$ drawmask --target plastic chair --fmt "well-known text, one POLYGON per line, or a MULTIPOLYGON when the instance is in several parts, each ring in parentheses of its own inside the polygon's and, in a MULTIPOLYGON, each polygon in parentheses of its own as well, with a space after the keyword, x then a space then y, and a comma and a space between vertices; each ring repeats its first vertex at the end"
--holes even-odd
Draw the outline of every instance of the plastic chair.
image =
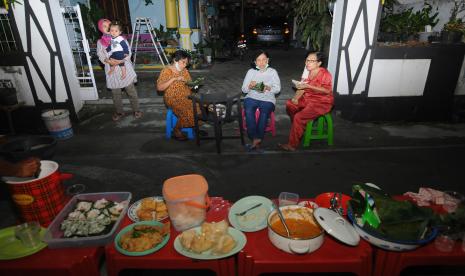
POLYGON ((333 146, 333 123, 331 113, 326 114, 321 116, 316 119, 317 121, 315 126, 313 124, 315 120, 312 120, 307 123, 306 128, 304 135, 303 144, 304 147, 309 147, 312 140, 327 140, 328 145, 333 146))
POLYGON ((242 109, 240 98, 242 92, 235 95, 229 96, 225 93, 216 92, 218 93, 206 94, 198 93, 188 97, 191 98, 193 103, 196 140, 198 147, 200 144, 200 140, 209 139, 215 139, 216 143, 217 153, 221 153, 221 143, 222 139, 235 139, 240 138, 242 146, 245 144, 243 135, 242 109), (214 138, 210 137, 200 137, 199 132, 199 120, 214 126, 215 136, 214 138), (239 136, 224 136, 222 129, 224 124, 235 122, 237 120, 240 134, 239 136), (223 106, 224 110, 218 110, 218 106, 223 106), (196 112, 200 109, 200 113, 196 112), (233 109, 237 109, 234 113, 233 109))
MULTIPOLYGON (((172 135, 173 128, 174 128, 178 120, 172 109, 168 108, 167 110, 166 121, 166 125, 165 134, 167 139, 171 139, 172 135)), ((188 137, 188 139, 192 140, 194 139, 194 135, 193 128, 182 128, 181 131, 186 132, 188 137)))
MULTIPOLYGON (((266 127, 265 130, 265 132, 271 132, 273 137, 274 136, 276 135, 275 119, 275 116, 274 111, 272 111, 266 127)), ((242 112, 243 128, 246 132, 247 129, 245 117, 245 112, 243 109, 242 112)), ((259 109, 257 109, 255 115, 257 123, 260 113, 259 109)))

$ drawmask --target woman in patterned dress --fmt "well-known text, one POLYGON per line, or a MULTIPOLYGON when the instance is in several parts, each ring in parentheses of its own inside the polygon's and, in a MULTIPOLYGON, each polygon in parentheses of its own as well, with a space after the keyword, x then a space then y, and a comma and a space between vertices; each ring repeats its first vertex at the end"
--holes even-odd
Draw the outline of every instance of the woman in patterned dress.
POLYGON ((187 86, 186 82, 191 81, 191 77, 186 67, 189 64, 190 58, 189 54, 181 50, 177 50, 174 54, 172 64, 162 70, 157 80, 157 90, 164 92, 164 100, 167 107, 172 109, 178 120, 173 130, 174 138, 181 141, 187 140, 187 136, 180 130, 183 128, 194 127, 194 118, 192 101, 187 97, 192 94, 191 89, 187 86))

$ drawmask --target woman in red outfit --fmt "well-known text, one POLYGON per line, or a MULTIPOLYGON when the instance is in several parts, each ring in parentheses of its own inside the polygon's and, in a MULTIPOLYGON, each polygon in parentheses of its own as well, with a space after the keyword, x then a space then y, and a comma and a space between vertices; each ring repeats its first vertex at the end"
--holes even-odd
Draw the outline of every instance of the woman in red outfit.
POLYGON ((295 96, 286 102, 286 110, 291 120, 291 127, 289 136, 289 140, 287 144, 277 144, 282 149, 288 151, 295 151, 299 144, 306 127, 307 122, 327 113, 332 109, 334 103, 334 99, 332 91, 332 77, 328 70, 321 66, 324 62, 324 54, 320 52, 312 52, 307 55, 305 62, 306 68, 309 72, 307 77, 303 77, 301 82, 297 86, 297 90, 295 96))

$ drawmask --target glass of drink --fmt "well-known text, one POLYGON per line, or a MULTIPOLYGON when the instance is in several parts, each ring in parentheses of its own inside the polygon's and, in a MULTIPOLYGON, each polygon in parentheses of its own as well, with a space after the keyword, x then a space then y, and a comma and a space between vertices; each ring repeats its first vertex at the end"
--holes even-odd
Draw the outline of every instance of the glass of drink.
POLYGON ((17 239, 21 240, 22 243, 24 247, 28 247, 31 248, 35 247, 39 245, 41 241, 40 236, 40 232, 41 228, 39 223, 37 221, 33 221, 31 222, 27 222, 16 226, 15 229, 15 235, 17 239))

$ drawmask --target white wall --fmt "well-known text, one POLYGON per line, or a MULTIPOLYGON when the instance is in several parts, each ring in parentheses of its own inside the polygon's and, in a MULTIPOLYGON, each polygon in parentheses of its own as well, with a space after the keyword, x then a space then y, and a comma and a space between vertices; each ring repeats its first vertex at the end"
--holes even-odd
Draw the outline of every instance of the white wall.
MULTIPOLYGON (((414 12, 423 8, 425 2, 430 3, 433 7, 433 15, 437 8, 437 10, 439 13, 438 17, 439 21, 433 30, 434 31, 441 31, 445 23, 447 23, 449 20, 451 8, 453 7, 454 0, 425 0, 427 1, 422 0, 418 1, 419 0, 409 0, 415 3, 409 4, 403 4, 399 6, 399 9, 405 9, 413 7, 414 12)), ((465 17, 465 12, 459 13, 459 17, 465 17)), ((409 2, 409 1, 403 0, 404 1, 409 2)))
POLYGON ((20 102, 24 102, 28 106, 33 106, 35 105, 32 93, 29 92, 30 88, 25 71, 24 70, 24 66, 2 66, 0 69, 0 78, 2 79, 11 80, 15 89, 16 89, 18 100, 20 102))
POLYGON ((154 27, 158 28, 160 24, 164 26, 165 30, 166 30, 165 6, 163 0, 158 0, 152 1, 154 5, 145 5, 145 1, 141 0, 128 0, 129 6, 130 14, 132 25, 133 26, 135 21, 137 17, 147 17, 151 18, 153 26, 154 27))
POLYGON ((459 77, 457 84, 456 90, 455 91, 455 95, 465 95, 465 57, 464 59, 459 77))
POLYGON ((424 91, 431 61, 430 59, 375 59, 373 65, 369 90, 369 97, 390 97, 413 96, 422 96, 424 91))
POLYGON ((341 95, 360 94, 366 90, 366 86, 369 79, 368 73, 371 62, 372 49, 374 48, 374 39, 376 36, 375 29, 380 5, 380 1, 362 0, 338 0, 335 7, 334 14, 328 68, 334 75, 334 83, 335 91, 341 95), (365 33, 364 19, 364 12, 357 18, 358 9, 366 3, 367 11, 367 33, 365 33), (344 12, 346 13, 345 21, 343 22, 338 18, 342 17, 344 12), (354 27, 354 32, 352 37, 349 41, 350 33, 354 27), (349 56, 347 65, 345 58, 346 52, 349 56), (344 1, 346 4, 346 10, 344 11, 343 7, 344 1), (364 59, 363 56, 365 49, 367 53, 364 59), (367 37, 368 45, 364 44, 367 37), (359 76, 355 73, 360 70, 359 76), (353 81, 353 87, 349 84, 353 81), (340 44, 344 48, 339 48, 340 44))
MULTIPOLYGON (((53 51, 57 50, 58 48, 53 39, 52 27, 54 27, 56 31, 59 46, 63 60, 63 64, 76 113, 83 107, 83 101, 81 101, 79 84, 74 71, 74 62, 73 57, 67 36, 63 18, 58 0, 49 0, 51 9, 53 22, 56 26, 50 26, 49 16, 47 12, 45 4, 41 1, 29 1, 33 11, 38 20, 41 27, 45 34, 47 40, 50 44, 53 51)), ((31 51, 32 55, 44 77, 49 87, 52 85, 52 78, 56 81, 55 88, 57 102, 65 102, 68 98, 64 78, 61 73, 61 68, 57 57, 55 60, 55 75, 51 76, 50 54, 33 20, 30 20, 31 30, 31 49, 28 49, 27 43, 25 14, 23 0, 20 5, 15 5, 13 12, 23 47, 24 51, 31 51)), ((46 103, 50 103, 51 99, 40 79, 38 74, 31 61, 31 59, 27 58, 38 99, 46 103)), ((19 92, 21 98, 27 101, 31 98, 31 92, 29 88, 19 92)), ((16 79, 25 80, 23 75, 17 76, 16 79)), ((27 88, 30 84, 24 83, 22 87, 27 88)))

